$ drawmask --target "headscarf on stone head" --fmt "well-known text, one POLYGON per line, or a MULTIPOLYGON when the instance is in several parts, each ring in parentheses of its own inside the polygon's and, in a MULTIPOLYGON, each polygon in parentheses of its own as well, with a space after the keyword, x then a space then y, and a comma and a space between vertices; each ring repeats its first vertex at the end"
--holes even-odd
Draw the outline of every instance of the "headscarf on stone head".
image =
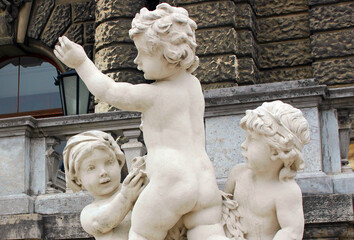
POLYGON ((116 142, 111 135, 101 131, 93 130, 74 135, 69 139, 63 152, 64 165, 65 169, 66 181, 67 187, 69 187, 75 192, 82 190, 82 187, 76 182, 77 178, 77 172, 79 168, 79 160, 82 160, 82 158, 87 152, 87 150, 92 151, 95 147, 104 146, 112 150, 115 155, 119 165, 122 168, 125 162, 125 157, 119 146, 116 142))

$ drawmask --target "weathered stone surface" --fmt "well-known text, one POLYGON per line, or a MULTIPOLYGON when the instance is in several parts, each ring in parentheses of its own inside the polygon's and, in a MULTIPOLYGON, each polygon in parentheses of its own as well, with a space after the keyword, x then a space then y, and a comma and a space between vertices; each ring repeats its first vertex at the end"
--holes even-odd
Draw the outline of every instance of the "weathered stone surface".
POLYGON ((262 83, 266 83, 277 82, 294 80, 307 79, 312 78, 312 70, 311 66, 299 66, 301 67, 283 68, 262 71, 260 75, 260 82, 262 83))
POLYGON ((131 68, 135 69, 137 67, 136 66, 133 62, 137 54, 137 51, 133 44, 122 44, 120 45, 116 45, 107 47, 100 50, 95 54, 95 63, 98 68, 102 71, 113 70, 111 69, 127 68, 131 68))
POLYGON ((92 60, 93 60, 93 45, 89 44, 88 45, 84 45, 84 49, 88 57, 92 60))
POLYGON ((344 0, 308 0, 308 2, 310 6, 314 5, 323 4, 327 4, 339 2, 341 2, 344 0))
POLYGON ((298 15, 293 15, 277 17, 263 18, 258 19, 258 22, 257 40, 261 42, 266 42, 283 40, 297 38, 302 38, 307 37, 310 35, 308 19, 308 14, 296 14, 298 15))
POLYGON ((95 1, 93 0, 92 0, 85 2, 73 3, 73 21, 74 23, 93 20, 95 19, 95 1))
POLYGON ((42 215, 43 227, 43 235, 45 235, 45 239, 94 239, 93 237, 84 231, 80 223, 80 216, 79 212, 74 214, 68 214, 46 215, 42 215))
POLYGON ((259 16, 267 16, 283 14, 299 12, 308 10, 307 0, 276 0, 272 1, 266 0, 257 0, 255 3, 255 11, 258 17, 259 16))
POLYGON ((0 216, 0 233, 1 239, 43 239, 42 236, 43 229, 42 226, 42 216, 38 214, 24 214, 22 215, 14 215, 0 216))
POLYGON ((253 12, 252 8, 250 4, 239 4, 236 6, 235 17, 235 25, 236 29, 245 28, 251 29, 253 31, 257 31, 256 19, 253 13, 253 12))
POLYGON ((340 84, 353 83, 354 79, 354 73, 353 69, 354 63, 354 57, 351 57, 347 59, 338 59, 315 62, 312 64, 314 77, 320 84, 335 85, 340 84))
POLYGON ((129 36, 129 30, 131 27, 131 20, 129 19, 119 19, 112 21, 108 21, 100 24, 96 29, 95 39, 96 45, 96 49, 99 49, 104 45, 110 44, 114 42, 132 42, 132 41, 129 36))
POLYGON ((236 82, 237 72, 237 61, 235 55, 226 55, 228 56, 200 57, 200 65, 195 72, 196 77, 204 84, 207 83, 211 83, 227 81, 232 81, 236 82))
POLYGON ((331 178, 323 173, 319 172, 311 172, 309 173, 298 173, 295 180, 300 187, 303 194, 332 194, 333 192, 333 183, 331 178))
POLYGON ((35 1, 35 4, 33 8, 33 12, 32 15, 27 32, 28 36, 35 39, 38 39, 45 26, 46 23, 54 7, 54 0, 37 0, 39 1, 35 1))
POLYGON ((122 17, 128 17, 132 18, 136 15, 135 14, 139 12, 142 7, 145 7, 145 1, 139 0, 141 1, 119 0, 97 0, 96 7, 96 20, 97 22, 101 22, 111 18, 122 17))
POLYGON ((56 6, 52 15, 49 20, 47 26, 42 34, 41 39, 42 41, 52 48, 57 41, 58 39, 65 31, 71 23, 71 13, 70 4, 66 4, 64 5, 60 5, 56 6))
MULTIPOLYGON (((234 87, 237 86, 237 83, 233 82, 221 82, 217 83, 203 84, 202 85, 202 89, 205 90, 215 89, 224 88, 234 87)), ((218 189, 222 189, 224 188, 220 188, 218 189)))
POLYGON ((250 56, 254 59, 258 59, 258 49, 257 44, 255 40, 251 31, 249 30, 239 30, 236 32, 237 36, 237 44, 236 53, 238 57, 250 56))
POLYGON ((298 65, 307 64, 311 62, 310 50, 310 42, 307 38, 303 40, 294 41, 288 42, 282 42, 262 44, 259 45, 259 63, 262 68, 283 67, 290 66, 294 66, 298 65))
POLYGON ((84 31, 83 26, 82 24, 73 24, 75 25, 71 25, 68 30, 65 34, 69 39, 78 44, 82 45, 83 43, 83 35, 84 31))
POLYGON ((354 26, 353 10, 354 6, 354 2, 347 2, 333 5, 323 6, 319 6, 311 8, 310 13, 310 27, 312 31, 323 30, 334 29, 345 28, 354 26))
POLYGON ((256 84, 259 83, 259 71, 253 59, 251 58, 238 58, 238 79, 237 81, 238 85, 256 84))
POLYGON ((335 32, 329 32, 317 33, 311 36, 311 53, 312 57, 317 59, 320 58, 336 57, 352 55, 354 54, 354 49, 353 45, 354 41, 354 32, 351 28, 347 30, 343 30, 335 32))
POLYGON ((176 0, 177 4, 182 4, 180 5, 194 3, 206 2, 209 0, 176 0))
POLYGON ((14 195, 0 196, 0 217, 1 215, 20 214, 24 214, 33 212, 33 199, 29 196, 25 194, 18 194, 14 195))
POLYGON ((332 223, 310 224, 305 224, 304 238, 302 239, 307 240, 315 240, 313 239, 329 240, 346 239, 344 240, 354 239, 354 226, 352 223, 346 222, 343 222, 339 223, 332 223))
POLYGON ((85 26, 85 30, 84 41, 86 43, 95 43, 95 23, 91 22, 89 23, 87 23, 83 26, 85 26))
POLYGON ((353 198, 351 194, 334 194, 330 195, 321 195, 303 196, 303 205, 306 223, 319 223, 332 222, 353 221, 353 198))
POLYGON ((231 1, 221 1, 219 2, 208 2, 200 4, 183 6, 188 12, 190 17, 197 23, 199 29, 207 27, 211 27, 229 25, 235 26, 235 4, 231 1))
POLYGON ((196 39, 198 44, 197 51, 197 55, 217 54, 230 53, 236 53, 236 32, 234 28, 229 27, 229 28, 208 29, 202 30, 196 32, 196 39))
POLYGON ((114 72, 108 73, 107 74, 108 76, 117 82, 126 82, 134 84, 144 83, 148 82, 144 79, 143 74, 143 72, 136 70, 132 69, 130 70, 119 70, 114 72))

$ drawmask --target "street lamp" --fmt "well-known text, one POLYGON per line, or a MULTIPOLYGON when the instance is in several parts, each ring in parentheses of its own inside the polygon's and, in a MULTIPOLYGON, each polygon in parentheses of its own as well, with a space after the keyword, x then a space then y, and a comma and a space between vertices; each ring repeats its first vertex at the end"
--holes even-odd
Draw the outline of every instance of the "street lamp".
POLYGON ((55 84, 59 86, 62 105, 64 115, 69 115, 84 114, 88 112, 90 100, 90 93, 84 83, 78 75, 75 70, 73 70, 60 74, 58 71, 58 75, 55 84))

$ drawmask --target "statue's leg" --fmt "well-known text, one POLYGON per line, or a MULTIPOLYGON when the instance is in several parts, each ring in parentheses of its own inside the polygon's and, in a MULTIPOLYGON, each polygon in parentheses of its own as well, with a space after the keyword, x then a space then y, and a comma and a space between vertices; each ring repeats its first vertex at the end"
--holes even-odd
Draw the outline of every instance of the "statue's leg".
POLYGON ((197 196, 195 189, 191 186, 190 189, 184 181, 177 181, 171 182, 156 178, 151 180, 139 197, 133 209, 131 222, 132 222, 131 228, 129 236, 129 240, 163 240, 167 234, 168 231, 175 225, 182 215, 191 210, 194 206, 196 202, 197 196))

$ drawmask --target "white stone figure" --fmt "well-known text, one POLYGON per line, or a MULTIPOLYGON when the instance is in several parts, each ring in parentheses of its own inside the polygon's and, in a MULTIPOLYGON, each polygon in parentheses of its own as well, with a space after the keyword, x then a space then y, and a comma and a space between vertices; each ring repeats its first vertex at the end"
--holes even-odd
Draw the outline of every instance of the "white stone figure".
POLYGON ((82 210, 80 218, 81 224, 85 231, 93 236, 98 240, 127 240, 130 227, 130 212, 137 198, 143 189, 146 176, 142 170, 138 167, 134 168, 127 176, 122 184, 120 183, 121 177, 121 169, 125 162, 125 158, 118 145, 109 134, 99 131, 89 131, 74 136, 69 139, 63 153, 67 185, 75 191, 86 190, 90 192, 94 197, 94 202, 88 205, 82 210))
POLYGON ((138 55, 134 61, 143 72, 146 79, 157 80, 153 83, 133 85, 128 83, 117 83, 99 71, 86 55, 82 47, 72 42, 65 37, 59 38, 60 45, 56 46, 54 52, 58 59, 68 66, 75 69, 93 94, 101 100, 124 110, 143 112, 144 132, 144 138, 148 153, 146 160, 146 171, 150 182, 141 194, 135 204, 132 214, 132 224, 129 236, 129 240, 161 240, 165 238, 169 230, 181 219, 188 230, 187 235, 189 240, 218 240, 227 239, 221 224, 221 197, 216 183, 214 169, 205 150, 205 138, 203 118, 204 114, 204 99, 199 80, 191 74, 198 67, 198 58, 195 54, 196 45, 195 38, 196 23, 189 18, 186 9, 173 7, 165 3, 157 5, 156 11, 149 11, 144 7, 132 22, 132 28, 129 33, 138 50, 138 55))
POLYGON ((303 169, 304 163, 302 156, 302 149, 310 140, 308 123, 300 110, 280 101, 268 102, 253 110, 246 110, 246 116, 241 119, 240 124, 243 129, 247 131, 247 137, 241 146, 243 151, 242 155, 246 158, 246 165, 240 164, 233 168, 227 181, 224 191, 233 195, 233 199, 238 203, 238 210, 241 225, 245 233, 245 238, 249 240, 297 240, 302 239, 304 228, 304 220, 301 189, 294 180, 297 170, 303 169))

